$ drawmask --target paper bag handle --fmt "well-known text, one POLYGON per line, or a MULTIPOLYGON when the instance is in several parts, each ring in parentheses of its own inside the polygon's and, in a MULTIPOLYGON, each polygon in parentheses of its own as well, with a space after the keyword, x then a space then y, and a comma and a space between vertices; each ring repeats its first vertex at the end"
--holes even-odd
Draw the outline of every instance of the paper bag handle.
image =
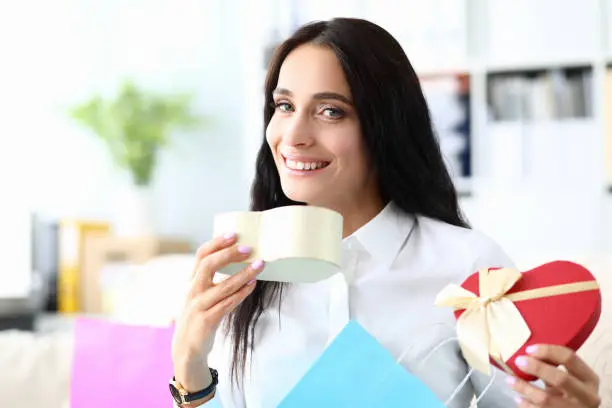
MULTIPOLYGON (((442 404, 447 407, 450 403, 457 395, 469 380, 474 371, 473 367, 470 367, 467 373, 450 395, 442 404)), ((421 368, 431 356, 443 346, 451 342, 455 342, 459 343, 458 337, 451 337, 440 342, 422 359, 418 367, 421 368)), ((494 369, 490 380, 480 394, 477 395, 475 399, 473 399, 468 408, 476 408, 479 401, 483 398, 494 382, 496 373, 494 369)), ((396 361, 400 365, 408 353, 414 346, 412 344, 404 349, 396 361)), ((438 323, 434 325, 449 325, 444 323, 438 323)), ((432 325, 427 326, 431 327, 432 325)))

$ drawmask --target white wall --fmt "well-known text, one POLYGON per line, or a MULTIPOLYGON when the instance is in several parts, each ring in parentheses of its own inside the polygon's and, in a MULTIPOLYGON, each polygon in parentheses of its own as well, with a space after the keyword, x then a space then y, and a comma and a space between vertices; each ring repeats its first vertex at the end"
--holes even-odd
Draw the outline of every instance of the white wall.
POLYGON ((235 8, 232 3, 220 0, 132 0, 128 2, 119 0, 60 0, 52 2, 41 0, 18 1, 0 4, 0 33, 4 64, 0 78, 0 104, 3 113, 0 120, 0 181, 16 178, 15 189, 5 192, 11 198, 47 215, 113 219, 112 199, 125 179, 122 173, 112 169, 104 147, 86 130, 70 121, 64 113, 65 108, 88 97, 95 91, 112 93, 123 78, 132 77, 144 86, 162 90, 196 91, 198 113, 214 116, 214 127, 197 134, 184 135, 174 149, 163 154, 158 170, 155 188, 159 232, 163 234, 180 234, 200 243, 209 236, 213 214, 219 210, 246 207, 247 190, 241 167, 241 116, 243 111, 240 42, 242 38, 235 25, 235 8))
POLYGON ((589 257, 612 252, 612 197, 601 194, 597 200, 591 191, 585 190, 553 191, 526 191, 522 189, 487 188, 473 197, 462 199, 462 206, 472 225, 496 240, 519 265, 537 260, 569 259, 579 257, 589 257))

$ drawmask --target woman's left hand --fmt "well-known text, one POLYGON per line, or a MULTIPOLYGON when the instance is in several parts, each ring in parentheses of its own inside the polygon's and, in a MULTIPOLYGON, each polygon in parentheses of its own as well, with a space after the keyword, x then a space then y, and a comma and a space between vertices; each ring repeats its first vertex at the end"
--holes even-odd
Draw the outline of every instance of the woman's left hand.
POLYGON ((519 368, 526 373, 536 376, 547 385, 544 390, 518 378, 508 377, 510 385, 520 395, 518 405, 521 408, 547 407, 552 408, 599 408, 601 401, 599 395, 599 377, 574 351, 565 347, 552 345, 540 345, 527 347, 528 356, 521 356, 517 358, 516 363, 519 368))

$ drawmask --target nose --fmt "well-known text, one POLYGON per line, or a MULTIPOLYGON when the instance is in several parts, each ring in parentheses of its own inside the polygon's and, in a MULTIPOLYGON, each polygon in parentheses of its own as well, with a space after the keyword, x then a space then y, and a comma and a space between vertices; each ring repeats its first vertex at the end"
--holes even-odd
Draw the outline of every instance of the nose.
POLYGON ((282 138, 283 143, 290 146, 301 147, 306 147, 311 145, 314 139, 310 122, 308 118, 303 115, 294 114, 289 118, 287 118, 286 126, 283 133, 282 138))

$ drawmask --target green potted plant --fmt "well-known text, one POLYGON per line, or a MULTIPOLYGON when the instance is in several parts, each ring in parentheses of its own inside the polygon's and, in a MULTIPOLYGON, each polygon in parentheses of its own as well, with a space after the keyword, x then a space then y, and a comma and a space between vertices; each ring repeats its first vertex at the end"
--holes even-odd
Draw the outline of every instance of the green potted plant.
POLYGON ((105 145, 114 164, 129 174, 131 183, 119 203, 116 225, 122 235, 142 235, 152 233, 152 206, 150 189, 154 176, 160 152, 170 146, 174 132, 192 130, 202 124, 202 118, 192 113, 192 96, 188 94, 163 94, 144 90, 131 81, 125 81, 115 97, 108 99, 98 95, 70 109, 69 113, 72 118, 92 131, 105 145))

